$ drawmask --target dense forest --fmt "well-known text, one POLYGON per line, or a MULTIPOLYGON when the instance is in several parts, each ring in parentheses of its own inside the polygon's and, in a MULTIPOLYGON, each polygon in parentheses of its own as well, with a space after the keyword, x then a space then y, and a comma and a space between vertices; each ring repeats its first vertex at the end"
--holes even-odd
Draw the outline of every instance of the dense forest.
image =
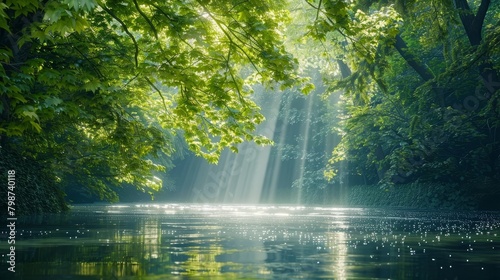
POLYGON ((500 92, 500 2, 487 0, 282 0, 278 1, 144 0, 8 0, 0 3, 0 167, 3 179, 9 170, 17 170, 19 203, 25 204, 27 212, 63 210, 64 193, 75 189, 84 190, 104 200, 118 201, 117 189, 128 185, 152 195, 171 184, 169 172, 180 159, 195 155, 215 165, 226 150, 236 153, 248 141, 264 146, 274 145, 285 167, 300 158, 299 171, 287 187, 304 193, 304 202, 317 203, 322 190, 340 187, 382 193, 401 187, 422 189, 439 203, 444 199, 458 201, 463 206, 490 208, 500 197, 500 92), (309 123, 301 138, 281 142, 259 133, 258 127, 267 120, 262 111, 269 102, 256 97, 255 91, 261 86, 294 102, 279 105, 278 126, 290 126, 299 121, 309 123))

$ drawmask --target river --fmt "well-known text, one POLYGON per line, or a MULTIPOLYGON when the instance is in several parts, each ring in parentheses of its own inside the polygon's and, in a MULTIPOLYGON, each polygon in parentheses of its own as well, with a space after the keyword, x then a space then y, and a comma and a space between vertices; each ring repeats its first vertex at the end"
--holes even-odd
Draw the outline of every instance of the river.
POLYGON ((127 204, 123 205, 76 205, 69 213, 34 216, 18 218, 16 225, 15 272, 8 271, 10 246, 7 241, 9 232, 5 228, 0 231, 2 264, 0 279, 500 279, 500 212, 423 211, 399 209, 378 209, 252 205, 127 204))

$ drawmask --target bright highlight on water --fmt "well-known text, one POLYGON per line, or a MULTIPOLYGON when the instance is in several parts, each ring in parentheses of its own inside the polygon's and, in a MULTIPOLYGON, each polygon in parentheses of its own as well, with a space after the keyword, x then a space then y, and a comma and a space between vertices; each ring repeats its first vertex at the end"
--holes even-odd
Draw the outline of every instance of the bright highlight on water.
POLYGON ((148 279, 256 279, 494 279, 500 272, 500 216, 495 212, 441 212, 406 210, 262 205, 144 204, 106 206, 76 206, 70 213, 32 217, 19 221, 23 226, 19 233, 17 253, 21 258, 15 272, 22 279, 57 279, 64 276, 68 279, 148 279))

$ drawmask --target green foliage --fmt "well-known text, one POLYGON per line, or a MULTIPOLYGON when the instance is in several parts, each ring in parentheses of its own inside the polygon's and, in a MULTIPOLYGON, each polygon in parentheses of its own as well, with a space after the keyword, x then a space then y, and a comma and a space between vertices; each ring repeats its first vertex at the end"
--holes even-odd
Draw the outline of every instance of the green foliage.
MULTIPOLYGON (((353 4, 347 8, 348 23, 339 26, 332 23, 326 7, 314 6, 318 13, 318 20, 328 27, 311 34, 322 40, 344 37, 344 42, 336 50, 344 64, 348 65, 351 73, 341 79, 336 78, 331 82, 332 88, 346 91, 340 124, 336 127, 343 136, 342 141, 334 150, 325 174, 328 179, 336 179, 342 166, 349 166, 348 176, 363 176, 368 183, 391 185, 418 181, 440 184, 455 184, 469 187, 482 195, 498 194, 497 183, 500 178, 500 153, 497 132, 499 128, 498 91, 499 86, 497 30, 493 26, 498 20, 499 4, 486 1, 460 1, 460 5, 469 3, 470 10, 459 9, 450 1, 397 1, 393 6, 391 1, 365 1, 353 4), (484 16, 484 26, 468 25, 463 14, 474 16, 479 23, 484 16), (474 43, 478 33, 468 32, 472 28, 477 28, 484 39, 478 44, 474 43)), ((310 28, 319 24, 317 20, 310 28)))
POLYGON ((8 171, 13 171, 15 185, 10 185, 11 189, 6 187, 0 189, 0 194, 2 198, 0 201, 0 205, 4 210, 3 215, 7 214, 8 191, 15 194, 14 207, 16 216, 47 212, 56 213, 69 209, 64 198, 64 191, 56 184, 53 172, 49 168, 27 158, 18 153, 12 151, 8 151, 2 148, 0 151, 0 177, 2 181, 8 182, 8 171))
POLYGON ((146 192, 158 190, 172 161, 185 147, 215 164, 223 150, 238 151, 238 144, 248 140, 266 146, 273 142, 254 131, 265 119, 252 97, 252 84, 263 84, 271 88, 296 87, 316 101, 322 91, 324 107, 313 105, 315 111, 327 111, 338 116, 312 120, 297 108, 285 114, 290 125, 309 121, 311 137, 323 145, 331 126, 342 138, 327 166, 325 156, 302 136, 283 145, 284 156, 297 160, 300 150, 305 161, 296 187, 328 185, 318 174, 342 181, 339 170, 343 167, 350 176, 362 176, 367 183, 393 184, 419 181, 489 186, 481 193, 495 193, 493 186, 500 180, 499 119, 499 2, 485 0, 423 1, 353 1, 333 0, 277 1, 127 0, 123 1, 73 0, 9 0, 0 3, 0 135, 2 148, 21 151, 24 156, 50 167, 62 184, 87 186, 103 198, 116 199, 112 187, 130 183, 146 192), (304 78, 319 69, 328 87, 323 89, 315 76, 304 78), (342 93, 340 108, 331 108, 327 103, 342 93))
POLYGON ((325 179, 323 173, 328 160, 328 153, 333 147, 336 141, 335 133, 327 127, 336 121, 332 102, 325 102, 321 95, 324 89, 318 69, 309 68, 307 73, 310 77, 315 89, 306 96, 298 91, 285 91, 281 97, 280 112, 277 126, 280 127, 275 138, 277 142, 273 150, 282 159, 281 167, 287 174, 288 180, 285 184, 290 183, 293 192, 299 193, 301 203, 323 203, 325 199, 324 195, 333 184, 325 179))
POLYGON ((384 189, 377 186, 353 186, 349 188, 346 204, 352 207, 398 207, 418 209, 460 209, 460 210, 477 208, 481 198, 463 189, 458 188, 456 185, 447 185, 431 183, 416 183, 404 184, 384 189))
POLYGON ((116 200, 112 187, 128 183, 146 191, 158 190, 162 185, 161 177, 166 168, 172 168, 172 158, 184 148, 182 141, 196 154, 216 163, 223 149, 228 148, 237 153, 237 145, 245 141, 254 141, 258 144, 269 145, 271 141, 254 133, 256 126, 264 120, 259 108, 251 98, 251 85, 255 83, 286 86, 295 84, 295 61, 283 48, 281 31, 289 18, 282 1, 165 1, 131 0, 124 1, 64 0, 38 1, 5 1, 0 6, 0 81, 0 135, 4 148, 22 151, 25 156, 50 166, 64 185, 80 184, 88 187, 103 198, 116 200))
POLYGON ((385 54, 394 42, 395 36, 399 33, 401 18, 393 6, 384 6, 377 10, 366 9, 353 3, 347 4, 343 1, 315 1, 309 5, 317 11, 314 23, 310 25, 310 36, 321 41, 327 41, 334 49, 332 56, 335 60, 343 61, 350 69, 351 74, 349 76, 331 80, 327 94, 340 90, 353 97, 357 103, 364 104, 368 103, 371 95, 376 87, 386 88, 380 77, 386 69, 387 65, 385 54))

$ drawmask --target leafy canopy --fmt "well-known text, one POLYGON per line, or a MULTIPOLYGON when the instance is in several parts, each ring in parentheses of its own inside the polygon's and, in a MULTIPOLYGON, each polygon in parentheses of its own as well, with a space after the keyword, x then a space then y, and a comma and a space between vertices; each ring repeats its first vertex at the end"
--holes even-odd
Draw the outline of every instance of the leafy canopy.
POLYGON ((282 30, 289 19, 284 1, 209 1, 203 0, 179 1, 127 0, 123 1, 67 0, 44 0, 5 1, 0 6, 0 42, 1 77, 0 130, 2 146, 25 150, 25 154, 54 165, 59 177, 67 181, 68 177, 92 186, 97 193, 112 197, 108 184, 132 183, 140 187, 159 188, 162 182, 151 171, 162 171, 171 165, 171 159, 182 146, 177 139, 183 138, 190 150, 214 164, 225 147, 237 152, 237 145, 244 141, 254 141, 258 144, 271 144, 270 140, 253 133, 257 125, 264 120, 259 108, 251 98, 251 85, 255 83, 286 86, 296 83, 294 59, 285 51, 282 41, 282 30))
POLYGON ((344 106, 341 116, 343 120, 338 127, 344 137, 334 151, 325 175, 332 179, 338 177, 341 166, 349 166, 348 175, 354 177, 364 177, 364 182, 390 184, 420 181, 426 181, 475 186, 495 192, 494 187, 500 176, 500 146, 496 134, 500 125, 498 64, 499 8, 498 2, 486 0, 420 1, 306 1, 316 13, 314 23, 310 25, 310 35, 318 40, 337 43, 333 51, 340 75, 329 81, 331 86, 327 94, 338 91, 344 92, 344 106))

